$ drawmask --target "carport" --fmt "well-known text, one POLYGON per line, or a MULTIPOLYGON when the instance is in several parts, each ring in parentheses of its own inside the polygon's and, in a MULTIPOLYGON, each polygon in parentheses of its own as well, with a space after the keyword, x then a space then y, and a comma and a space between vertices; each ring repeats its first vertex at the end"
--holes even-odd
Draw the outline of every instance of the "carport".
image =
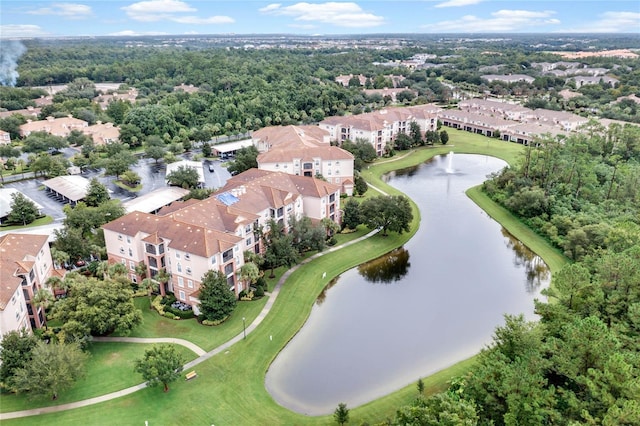
POLYGON ((126 212, 139 211, 146 213, 155 213, 163 207, 168 205, 175 201, 181 199, 189 193, 189 190, 177 187, 169 187, 165 188, 159 188, 149 193, 125 202, 122 204, 126 212))
POLYGON ((72 175, 65 176, 61 176, 44 181, 43 183, 50 195, 54 197, 59 201, 75 205, 86 197, 90 181, 82 176, 72 175))

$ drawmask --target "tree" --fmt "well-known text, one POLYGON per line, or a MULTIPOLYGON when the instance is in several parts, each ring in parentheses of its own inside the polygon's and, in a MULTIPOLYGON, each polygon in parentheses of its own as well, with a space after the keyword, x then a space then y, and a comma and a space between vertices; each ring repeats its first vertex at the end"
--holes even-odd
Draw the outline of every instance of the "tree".
POLYGON ((38 216, 39 212, 34 202, 29 199, 20 192, 16 192, 11 195, 12 200, 10 204, 11 210, 8 216, 8 221, 12 223, 22 223, 22 225, 26 225, 34 221, 38 216))
POLYGON ((145 278, 140 282, 140 287, 146 289, 149 299, 150 305, 150 309, 153 309, 153 306, 151 305, 152 299, 152 294, 153 292, 158 290, 158 282, 150 278, 145 278))
POLYGON ((177 186, 186 189, 194 188, 198 186, 199 178, 197 170, 194 168, 186 166, 179 166, 177 169, 171 172, 167 176, 167 180, 170 185, 177 186))
POLYGON ((357 172, 354 176, 354 191, 355 195, 363 195, 367 192, 368 188, 368 185, 365 179, 358 173, 357 172))
POLYGON ((0 384, 7 389, 12 387, 14 372, 18 369, 23 367, 30 361, 31 354, 37 343, 38 339, 32 334, 23 329, 19 331, 11 331, 5 334, 0 342, 0 384))
POLYGON ((228 317, 233 311, 237 303, 236 296, 230 288, 226 277, 222 272, 218 271, 209 270, 203 277, 200 289, 200 294, 199 298, 200 302, 199 308, 204 318, 210 321, 221 321, 228 317))
POLYGON ((361 170, 365 163, 369 163, 373 161, 377 158, 377 154, 375 149, 371 143, 363 139, 358 138, 355 143, 347 140, 342 143, 342 148, 354 155, 354 168, 357 170, 361 170))
POLYGON ((235 157, 234 161, 230 162, 228 169, 232 176, 243 172, 252 168, 258 168, 257 157, 259 153, 257 147, 251 145, 251 146, 242 148, 237 151, 235 157))
POLYGON ((344 228, 351 229, 356 229, 357 226, 362 223, 360 213, 360 203, 353 198, 349 198, 345 203, 343 209, 344 209, 343 213, 342 222, 343 230, 344 228))
POLYGON ((122 174, 118 176, 119 181, 130 187, 134 187, 140 183, 141 179, 141 177, 135 172, 131 170, 127 170, 122 174))
POLYGON ((80 278, 72 284, 66 298, 60 300, 56 303, 54 311, 54 318, 64 323, 75 321, 86 326, 88 334, 95 336, 107 335, 116 332, 127 334, 142 321, 141 313, 135 306, 133 300, 133 292, 130 285, 108 279, 104 281, 100 281, 93 277, 89 278, 80 275, 80 278))
POLYGON ((128 170, 130 166, 131 166, 137 162, 136 158, 131 152, 126 150, 122 150, 107 158, 103 160, 102 165, 105 169, 105 174, 112 176, 118 176, 122 174, 128 170))
POLYGON ((260 272, 258 267, 255 263, 251 262, 246 262, 240 269, 240 276, 243 281, 251 285, 257 281, 260 276, 260 272))
POLYGON ((96 207, 102 204, 110 199, 109 193, 106 187, 102 184, 94 176, 90 181, 85 199, 86 205, 92 207, 96 207))
POLYGON ((364 201, 360 205, 360 210, 363 222, 370 228, 381 228, 384 236, 388 235, 386 231, 392 231, 401 233, 405 231, 408 232, 410 223, 413 219, 413 216, 408 198, 404 196, 381 196, 370 198, 364 201))
POLYGON ((49 133, 40 131, 30 133, 24 141, 23 148, 22 148, 24 152, 28 152, 37 153, 49 150, 58 150, 68 146, 66 139, 62 137, 53 135, 49 133))
POLYGON ((34 396, 44 395, 51 396, 55 401, 59 393, 71 388, 76 381, 84 374, 84 368, 88 357, 77 344, 67 344, 38 342, 31 352, 31 360, 22 367, 15 370, 13 381, 13 389, 20 393, 28 393, 34 396))
POLYGON ((334 419, 338 424, 343 425, 349 422, 349 409, 348 409, 346 404, 344 403, 339 403, 338 406, 334 412, 334 419))
POLYGON ((406 150, 410 149, 413 143, 414 143, 411 137, 405 133, 401 133, 397 135, 395 139, 394 144, 395 149, 400 150, 406 150))
POLYGON ((447 144, 449 140, 449 136, 446 130, 442 130, 441 132, 440 130, 440 141, 442 145, 446 145, 447 144))
POLYGON ((163 146, 153 145, 148 145, 145 149, 145 157, 154 159, 156 164, 157 164, 159 160, 163 158, 165 154, 165 149, 163 146))
POLYGON ((45 326, 46 329, 46 311, 51 305, 54 301, 53 295, 50 291, 46 289, 40 288, 35 293, 31 301, 32 305, 36 308, 36 313, 40 307, 43 309, 45 326))
POLYGON ((149 387, 154 387, 162 383, 165 392, 169 391, 168 384, 178 379, 183 368, 184 360, 173 345, 155 345, 150 349, 146 350, 142 359, 135 360, 135 371, 141 374, 149 387))
POLYGON ((422 131, 419 124, 415 121, 411 121, 410 124, 410 136, 413 142, 413 145, 424 145, 424 141, 422 137, 422 131))
POLYGON ((202 153, 205 158, 206 158, 210 157, 212 153, 212 149, 210 144, 208 143, 203 143, 202 146, 202 153))

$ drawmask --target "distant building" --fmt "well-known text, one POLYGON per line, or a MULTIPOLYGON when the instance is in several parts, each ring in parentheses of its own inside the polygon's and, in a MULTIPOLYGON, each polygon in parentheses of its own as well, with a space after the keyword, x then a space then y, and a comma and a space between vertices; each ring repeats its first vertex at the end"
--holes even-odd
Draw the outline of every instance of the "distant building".
POLYGON ((19 127, 19 132, 22 137, 26 137, 33 132, 37 132, 39 131, 62 137, 66 137, 70 134, 72 130, 82 130, 84 128, 88 127, 88 122, 69 116, 60 118, 48 117, 44 120, 33 121, 29 121, 19 127))
POLYGON ((0 145, 6 145, 11 143, 10 134, 11 133, 1 130, 0 131, 0 145))
POLYGON ((118 142, 120 135, 120 129, 112 123, 103 123, 99 121, 94 125, 81 128, 80 131, 85 134, 91 137, 95 145, 99 146, 118 142))
POLYGON ((490 82, 497 81, 507 83, 519 83, 517 82, 533 83, 536 78, 526 75, 518 74, 502 75, 490 74, 482 75, 481 78, 490 82))

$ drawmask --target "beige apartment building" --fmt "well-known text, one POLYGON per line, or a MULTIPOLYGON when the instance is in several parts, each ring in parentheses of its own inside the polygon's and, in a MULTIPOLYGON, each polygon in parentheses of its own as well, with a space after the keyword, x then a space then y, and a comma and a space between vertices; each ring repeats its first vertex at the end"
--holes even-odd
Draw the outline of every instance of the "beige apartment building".
POLYGON ((42 307, 36 308, 31 302, 35 293, 40 289, 45 288, 45 283, 54 271, 47 235, 15 234, 11 233, 0 237, 0 341, 5 333, 24 329, 29 331, 45 324, 45 314, 42 307))
POLYGON ((207 199, 201 201, 192 199, 185 202, 176 202, 161 210, 155 215, 139 212, 132 212, 103 226, 108 257, 111 263, 119 262, 128 267, 131 281, 136 282, 142 278, 135 273, 136 264, 144 263, 147 269, 147 276, 155 277, 163 268, 171 275, 166 287, 160 289, 161 293, 172 292, 180 300, 193 306, 197 314, 198 294, 202 277, 209 270, 218 270, 225 274, 229 286, 237 295, 249 285, 241 280, 239 272, 244 263, 243 252, 248 251, 259 253, 263 248, 257 232, 259 228, 268 231, 268 222, 273 219, 287 227, 292 217, 299 219, 305 215, 316 221, 326 217, 340 223, 340 187, 314 178, 256 169, 252 169, 231 178, 226 185, 207 199))
POLYGON ((328 131, 321 129, 317 126, 291 126, 277 126, 268 127, 255 131, 252 136, 253 142, 260 152, 257 159, 259 169, 304 176, 315 177, 321 176, 328 182, 340 186, 343 193, 353 195, 354 177, 354 156, 346 150, 330 144, 330 136, 328 131))

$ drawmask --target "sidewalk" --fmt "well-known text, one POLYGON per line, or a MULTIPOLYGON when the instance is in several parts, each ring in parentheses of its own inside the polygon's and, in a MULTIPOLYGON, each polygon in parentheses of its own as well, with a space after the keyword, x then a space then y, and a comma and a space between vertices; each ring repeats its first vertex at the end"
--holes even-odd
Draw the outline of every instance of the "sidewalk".
MULTIPOLYGON (((0 413, 0 421, 11 419, 51 413, 69 410, 96 404, 118 398, 138 391, 147 387, 146 382, 125 389, 89 399, 59 405, 5 413, 0 413)), ((222 352, 238 342, 244 339, 244 331, 211 351, 206 352, 194 344, 183 339, 171 338, 159 338, 97 337, 93 340, 100 342, 113 341, 143 343, 165 342, 179 344, 187 347, 201 356, 183 366, 183 370, 188 370, 222 352)), ((267 302, 261 311, 251 324, 246 329, 246 334, 252 333, 269 313, 279 294, 281 288, 291 274, 301 266, 328 253, 344 248, 366 239, 378 233, 378 228, 361 237, 343 244, 318 253, 306 259, 299 264, 294 266, 284 273, 270 294, 267 302)))

